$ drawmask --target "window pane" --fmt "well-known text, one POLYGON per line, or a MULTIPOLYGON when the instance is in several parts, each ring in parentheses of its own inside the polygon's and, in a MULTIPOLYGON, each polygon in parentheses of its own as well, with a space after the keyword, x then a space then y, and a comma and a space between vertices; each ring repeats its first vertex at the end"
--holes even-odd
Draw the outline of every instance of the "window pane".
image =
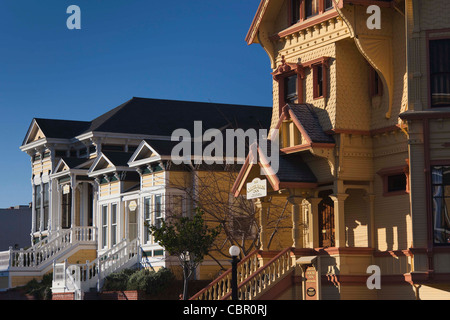
POLYGON ((388 192, 402 191, 406 190, 406 178, 405 174, 400 174, 396 175, 393 175, 388 177, 388 192))
POLYGON ((296 75, 285 78, 285 102, 288 103, 294 103, 297 98, 297 75, 296 75))
POLYGON ((144 240, 147 244, 148 243, 151 241, 151 234, 148 229, 148 227, 152 225, 151 212, 151 198, 145 198, 144 201, 144 240))
POLYGON ((137 238, 137 210, 133 211, 130 211, 129 214, 129 239, 132 240, 137 238))
POLYGON ((161 199, 163 198, 159 195, 157 196, 155 196, 155 225, 157 228, 161 228, 162 216, 161 199))
POLYGON ((111 244, 112 246, 116 244, 117 242, 117 205, 115 204, 113 204, 111 208, 111 244))
POLYGON ((432 190, 433 217, 434 239, 434 244, 450 244, 450 219, 449 215, 450 207, 450 182, 446 175, 450 167, 432 167, 432 181, 433 185, 432 190))
POLYGON ((41 187, 40 185, 36 185, 35 188, 35 230, 38 231, 40 230, 41 209, 41 187))
POLYGON ((306 12, 306 16, 307 18, 310 17, 317 15, 319 12, 319 0, 306 0, 305 7, 306 12))
POLYGON ((107 247, 108 231, 108 208, 106 205, 102 207, 102 246, 103 248, 107 247))
POLYGON ((62 203, 61 207, 62 215, 61 227, 64 228, 70 228, 71 226, 71 192, 62 195, 62 203))
POLYGON ((300 19, 300 0, 291 0, 291 24, 293 24, 297 23, 300 19))
POLYGON ((44 230, 47 230, 48 228, 49 210, 49 184, 47 183, 43 185, 43 212, 44 218, 43 216, 44 222, 44 230))
POLYGON ((429 42, 430 72, 431 104, 435 107, 446 106, 450 105, 450 58, 449 60, 450 52, 450 39, 445 39, 441 40, 433 40, 429 42))
POLYGON ((325 0, 325 10, 331 9, 333 7, 333 3, 332 0, 325 0))
POLYGON ((318 97, 324 96, 323 95, 323 66, 318 66, 317 69, 317 91, 318 97))

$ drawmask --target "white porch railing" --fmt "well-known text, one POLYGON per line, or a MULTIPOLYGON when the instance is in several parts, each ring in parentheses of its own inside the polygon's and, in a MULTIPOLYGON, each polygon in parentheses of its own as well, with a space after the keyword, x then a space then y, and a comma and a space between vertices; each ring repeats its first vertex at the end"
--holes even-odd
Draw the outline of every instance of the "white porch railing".
POLYGON ((94 287, 99 291, 103 285, 104 279, 110 274, 123 268, 130 267, 138 263, 140 258, 140 248, 139 241, 136 239, 130 242, 125 239, 90 263, 88 260, 85 264, 74 264, 68 265, 67 262, 54 264, 52 290, 54 293, 61 292, 75 292, 75 299, 82 299, 83 293, 94 287))
POLYGON ((97 241, 97 232, 95 227, 75 227, 70 229, 64 229, 54 233, 46 239, 44 243, 40 243, 31 247, 26 250, 22 249, 18 250, 13 250, 11 247, 9 251, 0 252, 0 270, 15 270, 28 269, 39 270, 43 263, 50 263, 54 260, 55 256, 60 254, 67 250, 76 243, 92 243, 97 241))

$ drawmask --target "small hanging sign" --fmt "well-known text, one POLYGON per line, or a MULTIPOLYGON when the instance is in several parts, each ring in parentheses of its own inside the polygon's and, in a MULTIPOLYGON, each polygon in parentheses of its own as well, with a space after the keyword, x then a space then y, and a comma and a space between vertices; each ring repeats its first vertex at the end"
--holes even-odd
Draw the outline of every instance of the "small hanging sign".
POLYGON ((264 197, 267 195, 267 180, 265 179, 262 180, 258 178, 255 178, 252 182, 248 183, 247 184, 247 200, 252 199, 264 197))

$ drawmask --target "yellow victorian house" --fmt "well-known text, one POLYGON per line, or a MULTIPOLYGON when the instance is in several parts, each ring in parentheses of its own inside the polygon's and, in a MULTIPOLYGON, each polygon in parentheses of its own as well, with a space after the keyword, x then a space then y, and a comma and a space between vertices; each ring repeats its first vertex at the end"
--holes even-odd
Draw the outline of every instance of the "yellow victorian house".
MULTIPOLYGON (((261 249, 258 256, 261 263, 253 273, 244 272, 246 260, 241 265, 245 277, 240 281, 239 291, 241 299, 450 299, 450 266, 448 189, 450 173, 449 127, 450 59, 448 54, 450 47, 450 10, 446 1, 393 0, 262 0, 246 37, 247 44, 259 44, 269 56, 273 81, 273 111, 271 124, 272 138, 279 139, 280 153, 279 170, 272 170, 264 161, 254 162, 256 158, 264 159, 264 150, 250 153, 232 189, 235 196, 244 196, 249 193, 247 188, 256 178, 267 182, 267 193, 255 200, 260 213, 261 249), (290 219, 284 219, 284 232, 277 231, 272 219, 279 214, 281 202, 290 219)), ((215 286, 224 280, 220 279, 194 298, 207 299, 220 290, 215 286)), ((231 296, 227 293, 220 296, 226 300, 231 296)))

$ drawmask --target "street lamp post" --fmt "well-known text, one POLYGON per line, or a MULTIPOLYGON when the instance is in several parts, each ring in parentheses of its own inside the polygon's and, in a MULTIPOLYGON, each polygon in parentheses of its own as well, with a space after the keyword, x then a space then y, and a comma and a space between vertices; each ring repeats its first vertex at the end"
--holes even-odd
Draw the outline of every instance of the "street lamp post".
POLYGON ((229 252, 232 258, 232 277, 231 282, 232 296, 232 300, 238 300, 238 294, 237 273, 237 265, 239 261, 238 258, 240 251, 239 247, 234 245, 230 247, 229 252))

